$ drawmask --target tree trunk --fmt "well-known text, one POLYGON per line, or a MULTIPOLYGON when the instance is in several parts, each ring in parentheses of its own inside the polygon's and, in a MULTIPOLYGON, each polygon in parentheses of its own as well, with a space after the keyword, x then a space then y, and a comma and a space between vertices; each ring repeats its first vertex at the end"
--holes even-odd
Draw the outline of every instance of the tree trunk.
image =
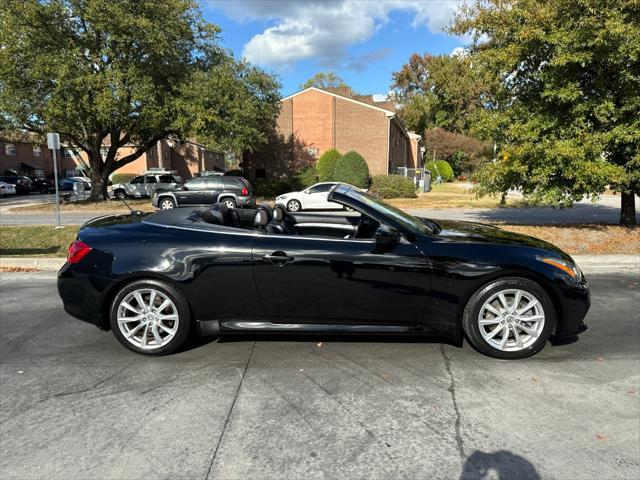
POLYGON ((108 200, 107 188, 109 171, 104 168, 104 164, 102 158, 98 155, 98 159, 90 158, 91 171, 90 176, 92 186, 89 201, 99 202, 100 201, 108 200))
POLYGON ((635 226, 637 225, 635 209, 635 192, 631 191, 627 192, 621 192, 621 204, 620 221, 620 225, 627 226, 635 226))

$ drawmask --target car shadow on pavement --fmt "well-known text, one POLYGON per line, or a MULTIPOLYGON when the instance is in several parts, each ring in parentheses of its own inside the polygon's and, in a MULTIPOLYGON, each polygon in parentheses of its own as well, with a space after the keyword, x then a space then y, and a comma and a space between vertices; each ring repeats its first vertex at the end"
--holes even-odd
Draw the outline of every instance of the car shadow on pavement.
POLYGON ((415 334, 391 335, 387 333, 383 334, 341 334, 319 333, 299 334, 301 333, 257 333, 235 334, 228 333, 218 338, 220 343, 228 342, 249 341, 276 342, 336 342, 359 343, 363 342, 376 343, 440 343, 453 345, 451 338, 427 334, 419 335, 415 334))
POLYGON ((540 476, 533 465, 523 457, 509 451, 503 450, 492 453, 487 453, 477 450, 468 456, 464 465, 460 480, 508 480, 512 479, 525 480, 540 480, 540 476))

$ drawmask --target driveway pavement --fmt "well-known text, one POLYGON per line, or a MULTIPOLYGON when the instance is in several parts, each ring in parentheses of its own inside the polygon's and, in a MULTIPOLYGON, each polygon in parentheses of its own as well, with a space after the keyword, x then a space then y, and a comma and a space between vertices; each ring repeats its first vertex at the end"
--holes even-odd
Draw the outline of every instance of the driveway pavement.
POLYGON ((547 347, 538 356, 524 361, 510 362, 488 359, 466 346, 459 348, 427 341, 318 337, 249 337, 195 341, 184 352, 161 358, 146 358, 123 349, 111 335, 65 315, 56 294, 54 274, 0 274, 0 476, 4 479, 168 478, 211 479, 293 478, 298 479, 356 478, 501 479, 636 479, 640 477, 640 280, 637 275, 592 276, 593 307, 587 319, 590 328, 577 343, 547 347))

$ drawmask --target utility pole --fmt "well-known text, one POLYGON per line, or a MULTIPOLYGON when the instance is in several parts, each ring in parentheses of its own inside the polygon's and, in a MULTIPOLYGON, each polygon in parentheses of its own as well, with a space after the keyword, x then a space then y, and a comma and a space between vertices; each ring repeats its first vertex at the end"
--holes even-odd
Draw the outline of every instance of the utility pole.
POLYGON ((58 133, 47 133, 47 140, 48 148, 52 150, 53 155, 54 169, 54 176, 55 188, 56 200, 57 222, 57 228, 61 228, 60 204, 57 168, 57 155, 60 148, 60 139, 58 133))

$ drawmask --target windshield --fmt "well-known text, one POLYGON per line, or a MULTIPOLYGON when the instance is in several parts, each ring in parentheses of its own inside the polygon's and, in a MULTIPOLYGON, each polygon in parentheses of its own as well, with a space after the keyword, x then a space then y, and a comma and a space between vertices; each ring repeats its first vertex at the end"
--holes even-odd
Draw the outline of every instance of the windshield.
POLYGON ((428 223, 384 202, 379 199, 352 187, 347 195, 361 202, 379 213, 380 216, 392 219, 405 229, 416 235, 421 235, 434 233, 437 225, 429 220, 428 223))

